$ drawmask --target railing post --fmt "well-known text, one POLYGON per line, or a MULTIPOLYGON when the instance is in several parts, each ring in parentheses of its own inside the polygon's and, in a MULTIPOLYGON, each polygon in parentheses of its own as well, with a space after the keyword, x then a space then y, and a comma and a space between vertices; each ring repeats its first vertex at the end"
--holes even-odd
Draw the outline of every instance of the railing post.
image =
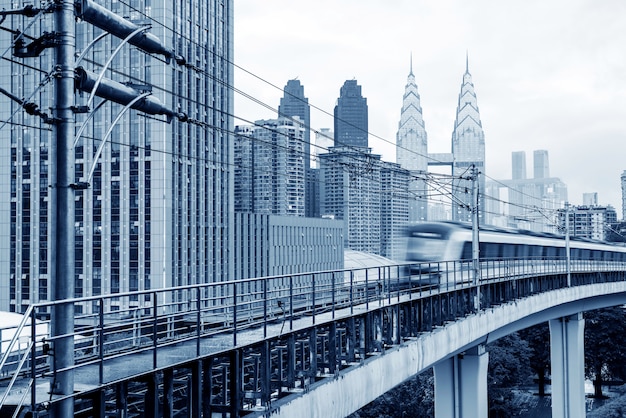
POLYGON ((312 324, 315 325, 316 323, 316 279, 315 281, 316 276, 314 272, 312 275, 312 324))
POLYGON ((335 272, 332 272, 331 294, 331 303, 332 317, 334 320, 335 316, 335 297, 336 287, 335 272))
POLYGON ((99 383, 103 385, 104 379, 104 298, 99 298, 99 316, 98 320, 99 322, 98 326, 99 364, 99 383))
POLYGON ((290 313, 289 317, 290 323, 290 331, 293 330, 293 318, 294 314, 293 303, 294 302, 293 295, 293 275, 289 275, 289 290, 290 308, 289 306, 290 313))
MULTIPOLYGON (((35 412, 36 402, 36 368, 37 364, 36 343, 36 313, 34 307, 31 311, 31 351, 31 365, 30 363, 32 384, 31 389, 31 410, 35 412)), ((18 345, 19 348, 19 342, 18 345)))
POLYGON ((233 336, 233 346, 236 347, 237 345, 237 283, 233 281, 233 336))
POLYGON ((157 310, 158 312, 157 292, 153 292, 153 322, 152 326, 153 350, 153 368, 157 369, 157 357, 158 335, 158 315, 157 310))
POLYGON ((196 355, 199 356, 200 354, 200 340, 202 332, 201 327, 202 327, 201 310, 201 303, 202 299, 201 297, 202 291, 200 286, 196 287, 197 297, 197 322, 196 327, 197 325, 196 342, 196 355))
POLYGON ((265 339, 267 336, 267 325, 268 303, 268 279, 266 276, 263 280, 263 310, 264 314, 263 325, 263 333, 265 339))

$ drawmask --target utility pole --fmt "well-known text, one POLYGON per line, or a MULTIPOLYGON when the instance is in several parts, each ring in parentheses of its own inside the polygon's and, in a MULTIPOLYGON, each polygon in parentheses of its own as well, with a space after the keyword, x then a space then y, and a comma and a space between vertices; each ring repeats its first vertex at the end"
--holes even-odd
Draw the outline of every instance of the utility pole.
MULTIPOLYGON (((55 53, 55 89, 56 101, 54 111, 55 138, 50 145, 51 208, 53 220, 51 230, 51 265, 53 301, 60 301, 73 298, 75 273, 74 200, 74 149, 73 145, 74 127, 74 116, 72 108, 74 104, 74 73, 75 27, 74 4, 73 0, 58 0, 54 11, 55 25, 57 33, 55 53)), ((52 403, 52 416, 58 418, 74 416, 74 377, 72 367, 74 363, 74 304, 69 302, 53 306, 51 320, 51 338, 53 342, 52 361, 53 378, 51 382, 50 392, 65 399, 52 403)))
POLYGON ((570 223, 569 214, 569 203, 565 201, 565 232, 566 254, 566 260, 567 282, 567 286, 570 287, 571 285, 571 269, 570 246, 570 232, 569 221, 570 223))
POLYGON ((480 264, 479 259, 480 255, 479 250, 479 193, 478 170, 473 163, 471 170, 472 190, 473 194, 471 207, 472 213, 472 255, 474 279, 474 284, 476 285, 477 293, 476 309, 480 309, 480 264))

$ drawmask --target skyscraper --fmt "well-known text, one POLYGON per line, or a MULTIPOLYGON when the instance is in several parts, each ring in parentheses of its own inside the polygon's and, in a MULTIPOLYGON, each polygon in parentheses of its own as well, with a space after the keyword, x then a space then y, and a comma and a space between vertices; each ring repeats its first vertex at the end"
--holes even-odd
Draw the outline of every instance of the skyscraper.
MULTIPOLYGON (((88 188, 75 190, 75 296, 79 297, 232 279, 233 176, 232 167, 233 85, 233 1, 201 0, 197 2, 152 2, 140 0, 129 7, 128 3, 107 0, 98 3, 115 14, 151 23, 150 33, 161 41, 165 50, 173 52, 166 60, 125 44, 104 71, 104 78, 124 85, 137 94, 153 91, 149 99, 167 109, 167 116, 151 115, 132 109, 121 113, 125 106, 100 98, 88 104, 88 90, 74 96, 77 111, 87 105, 92 113, 75 113, 76 126, 85 128, 74 142, 76 184, 88 184, 88 188), (181 113, 187 117, 179 119, 170 117, 181 113)), ((53 139, 49 127, 36 116, 29 116, 14 103, 0 96, 0 119, 11 122, 0 129, 0 179, 0 207, 7 239, 0 248, 0 310, 23 311, 30 304, 50 299, 51 243, 49 235, 51 219, 49 169, 52 162, 47 148, 53 139)), ((53 84, 42 85, 42 78, 51 68, 53 50, 47 49, 38 57, 0 62, 1 86, 19 96, 31 97, 42 110, 54 107, 55 90, 53 84), (27 68, 36 68, 42 71, 21 71, 27 68)), ((81 19, 76 22, 76 50, 87 52, 77 71, 89 70, 99 74, 121 40, 109 35, 87 48, 88 44, 104 31, 81 19)), ((35 37, 54 29, 52 16, 44 15, 25 35, 35 37)), ((24 17, 11 16, 2 24, 13 29, 24 29, 24 17)), ((136 299, 129 308, 140 307, 149 301, 136 299)), ((11 35, 0 39, 6 47, 10 45, 11 35)), ((111 309, 127 308, 112 301, 111 309)))
POLYGON ((512 180, 524 180, 527 178, 526 165, 526 155, 524 151, 518 151, 512 153, 512 180))
POLYGON ((304 145, 303 140, 305 130, 297 116, 292 118, 281 117, 277 119, 256 121, 254 127, 244 126, 237 126, 234 145, 235 153, 235 185, 234 190, 236 211, 293 216, 304 216, 305 174, 303 153, 304 145))
POLYGON ((284 117, 290 118, 297 116, 303 125, 304 131, 304 153, 303 157, 305 171, 310 168, 310 119, 310 107, 308 101, 304 94, 304 89, 299 80, 289 80, 284 88, 284 95, 280 100, 278 111, 279 118, 284 117))
MULTIPOLYGON (((470 178, 473 174, 473 170, 481 173, 478 177, 478 190, 485 190, 484 174, 485 170, 485 140, 476 97, 467 59, 466 60, 466 70, 464 74, 458 101, 456 118, 452 135, 452 153, 453 157, 452 168, 453 183, 452 198, 452 214, 453 220, 464 221, 471 221, 476 202, 472 201, 472 190, 473 184, 470 178)), ((479 215, 484 209, 484 198, 481 193, 478 204, 479 215)))
POLYGON ((410 171, 413 178, 410 182, 408 202, 409 206, 409 218, 411 222, 423 221, 427 219, 427 212, 428 202, 427 197, 428 189, 423 175, 428 169, 428 159, 427 138, 418 89, 413 72, 412 61, 405 90, 396 140, 396 161, 401 167, 410 171))
POLYGON ((533 158, 534 166, 534 170, 533 175, 535 179, 550 178, 548 151, 546 150, 535 150, 533 158))
POLYGON ((284 88, 284 96, 281 98, 278 110, 279 117, 285 117, 290 118, 297 117, 302 122, 304 130, 303 147, 303 156, 305 179, 305 187, 304 200, 305 216, 310 217, 316 216, 317 203, 316 190, 316 173, 311 170, 311 144, 310 107, 308 101, 304 94, 304 89, 299 80, 289 80, 284 88))
POLYGON ((340 91, 340 96, 334 109, 334 143, 335 147, 349 147, 368 148, 368 112, 367 99, 362 96, 361 91, 361 86, 357 84, 357 80, 346 80, 340 91))

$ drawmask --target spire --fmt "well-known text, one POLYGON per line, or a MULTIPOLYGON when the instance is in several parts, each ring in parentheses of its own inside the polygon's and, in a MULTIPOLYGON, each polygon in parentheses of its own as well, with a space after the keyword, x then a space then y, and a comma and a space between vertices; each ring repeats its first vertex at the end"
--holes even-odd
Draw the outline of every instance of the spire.
POLYGON ((412 60, 412 52, 411 50, 410 57, 410 75, 413 75, 413 69, 411 68, 413 67, 412 63, 413 65, 412 60))
POLYGON ((468 57, 468 50, 466 50, 466 74, 469 73, 468 57))

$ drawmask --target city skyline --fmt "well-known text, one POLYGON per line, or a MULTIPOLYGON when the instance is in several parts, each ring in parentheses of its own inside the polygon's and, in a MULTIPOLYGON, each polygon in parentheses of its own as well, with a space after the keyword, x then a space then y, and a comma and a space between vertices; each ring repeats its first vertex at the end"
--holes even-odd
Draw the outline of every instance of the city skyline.
MULTIPOLYGON (((403 3, 392 9, 375 2, 343 3, 330 15, 330 4, 324 1, 302 8, 277 2, 262 6, 243 0, 236 4, 235 64, 278 87, 277 89, 237 69, 234 79, 238 88, 275 107, 286 81, 295 78, 301 81, 312 108, 311 125, 316 129, 332 127, 332 111, 342 83, 347 79, 357 79, 370 109, 370 147, 386 161, 395 161, 395 140, 411 53, 431 152, 449 152, 459 84, 462 80, 467 52, 486 138, 487 176, 497 179, 512 178, 510 160, 512 152, 545 149, 550 153, 552 175, 569 185, 569 202, 581 205, 584 193, 597 192, 600 204, 621 209, 620 175, 626 165, 620 161, 622 142, 615 140, 625 135, 620 112, 626 104, 626 88, 618 70, 626 65, 619 52, 625 36, 622 32, 625 5, 613 1, 600 7, 579 2, 517 2, 493 5, 486 2, 431 4, 425 2, 403 3), (272 54, 273 48, 279 47, 290 54, 272 54), (282 25, 266 25, 269 19, 282 25), (263 37, 257 34, 262 25, 263 37)), ((236 93, 235 116, 256 119, 272 116, 270 110, 252 106, 236 93)))

